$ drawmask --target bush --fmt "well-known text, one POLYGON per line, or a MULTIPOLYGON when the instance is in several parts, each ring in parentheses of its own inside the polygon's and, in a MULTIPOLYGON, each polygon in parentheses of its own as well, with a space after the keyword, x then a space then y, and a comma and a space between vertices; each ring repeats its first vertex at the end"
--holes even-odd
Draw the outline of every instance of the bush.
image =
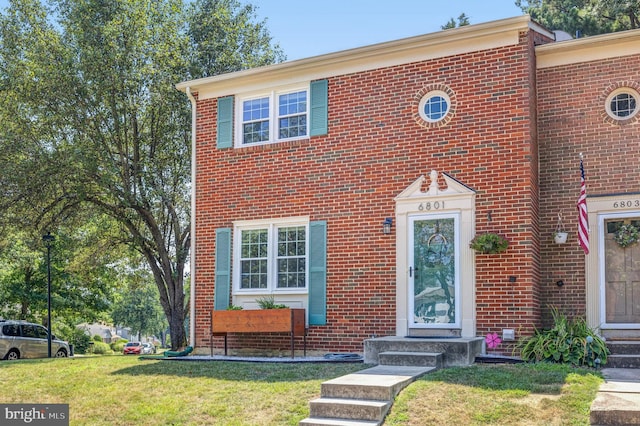
POLYGON ((522 339, 517 343, 514 351, 520 350, 522 359, 528 361, 548 361, 558 363, 566 363, 578 366, 598 367, 605 364, 609 352, 604 340, 600 337, 586 324, 586 320, 581 317, 570 319, 558 312, 557 308, 551 308, 554 324, 553 328, 541 331, 537 330, 533 336, 522 339))
POLYGON ((88 334, 83 330, 75 328, 71 335, 68 339, 68 341, 74 348, 74 353, 81 354, 85 354, 89 348, 90 338, 88 334))
POLYGON ((95 341, 93 345, 93 353, 103 355, 112 353, 112 351, 110 347, 107 343, 95 341))
POLYGON ((97 342, 101 342, 103 341, 101 336, 100 336, 96 334, 92 337, 92 341, 97 342))
POLYGON ((68 343, 74 347, 74 353, 78 354, 82 354, 86 353, 89 347, 90 337, 85 331, 74 326, 66 324, 59 324, 57 328, 57 332, 54 332, 55 336, 58 338, 68 342, 68 343))
POLYGON ((123 350, 125 345, 128 341, 125 339, 120 339, 115 342, 112 342, 110 345, 111 350, 116 353, 124 351, 123 350))

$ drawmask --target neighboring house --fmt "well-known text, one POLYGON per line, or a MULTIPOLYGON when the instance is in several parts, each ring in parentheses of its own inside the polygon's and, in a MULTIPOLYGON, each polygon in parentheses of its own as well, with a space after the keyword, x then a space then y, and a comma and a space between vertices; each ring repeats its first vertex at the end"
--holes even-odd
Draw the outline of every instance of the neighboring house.
POLYGON ((101 338, 103 342, 109 344, 114 342, 118 340, 119 336, 116 332, 116 328, 107 325, 102 323, 82 323, 77 326, 77 328, 83 330, 92 338, 97 335, 101 338))
MULTIPOLYGON (((640 245, 623 248, 611 239, 622 223, 640 225, 640 30, 562 41, 526 16, 521 16, 177 84, 192 100, 194 111, 194 191, 191 318, 190 341, 201 352, 209 351, 211 311, 232 304, 255 309, 257 298, 273 294, 277 302, 307 309, 310 350, 362 352, 363 341, 372 336, 479 336, 514 329, 516 339, 549 322, 551 305, 572 315, 583 315, 606 335, 629 335, 640 338, 640 245), (580 152, 585 156, 590 250, 587 256, 577 242, 578 213, 576 205, 580 192, 580 152), (493 231, 509 239, 509 249, 499 254, 478 254, 468 246, 475 235, 493 231), (570 237, 565 245, 552 242, 559 216, 570 237)), ((268 348, 270 339, 249 336, 239 343, 268 348)))

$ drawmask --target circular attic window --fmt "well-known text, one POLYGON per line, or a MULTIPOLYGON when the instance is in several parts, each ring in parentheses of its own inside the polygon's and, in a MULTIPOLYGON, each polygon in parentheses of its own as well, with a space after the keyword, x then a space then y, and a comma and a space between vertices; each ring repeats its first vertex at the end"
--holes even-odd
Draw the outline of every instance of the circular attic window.
POLYGON ((640 106, 640 96, 637 91, 631 88, 625 87, 624 88, 620 88, 610 93, 606 100, 605 105, 606 111, 609 116, 615 120, 621 121, 630 119, 637 114, 640 106))
POLYGON ((418 107, 420 117, 427 122, 432 123, 438 122, 444 119, 450 110, 451 101, 447 93, 439 90, 431 91, 425 94, 420 101, 418 107))

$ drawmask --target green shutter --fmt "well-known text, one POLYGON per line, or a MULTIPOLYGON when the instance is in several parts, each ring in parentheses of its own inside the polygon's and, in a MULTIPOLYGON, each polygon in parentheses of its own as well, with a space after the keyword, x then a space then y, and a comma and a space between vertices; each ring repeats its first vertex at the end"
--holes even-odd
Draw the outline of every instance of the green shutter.
POLYGON ((218 100, 217 123, 217 148, 231 148, 233 145, 233 117, 234 99, 233 95, 228 97, 220 98, 218 100))
POLYGON ((309 245, 310 249, 309 262, 309 325, 326 325, 326 292, 327 260, 326 245, 327 228, 326 221, 315 221, 310 223, 309 234, 309 245))
POLYGON ((310 136, 324 135, 328 133, 328 87, 327 80, 319 80, 311 83, 310 88, 310 136))
POLYGON ((230 286, 231 278, 230 274, 231 270, 230 266, 231 260, 231 228, 218 228, 216 232, 215 270, 214 310, 224 310, 228 308, 230 296, 230 286))

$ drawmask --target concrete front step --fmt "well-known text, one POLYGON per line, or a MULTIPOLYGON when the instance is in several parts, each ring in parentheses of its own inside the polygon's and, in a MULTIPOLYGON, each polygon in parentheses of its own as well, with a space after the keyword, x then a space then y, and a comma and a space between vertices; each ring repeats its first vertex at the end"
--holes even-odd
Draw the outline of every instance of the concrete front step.
POLYGON ((623 340, 611 340, 606 342, 610 353, 605 367, 610 368, 640 368, 640 341, 634 340, 635 341, 623 340))
POLYGON ((379 365, 364 370, 324 382, 321 386, 321 397, 310 402, 310 417, 303 420, 298 424, 306 426, 321 425, 363 425, 381 425, 397 394, 405 387, 416 379, 429 372, 436 369, 432 367, 388 366, 379 365))
POLYGON ((324 382, 321 386, 321 396, 331 398, 359 399, 383 401, 393 401, 396 395, 405 387, 419 377, 436 369, 431 367, 389 366, 376 366, 359 372, 350 374, 324 382))
POLYGON ((310 402, 310 418, 326 418, 373 421, 381 422, 383 420, 391 406, 392 401, 378 401, 355 399, 331 398, 322 397, 310 402))
POLYGON ((629 368, 640 369, 640 355, 619 355, 609 355, 605 367, 610 368, 629 368))
POLYGON ((411 337, 387 336, 368 339, 364 341, 364 362, 368 364, 380 364, 379 357, 379 353, 390 352, 408 352, 439 353, 443 354, 442 361, 442 367, 461 366, 473 365, 476 356, 482 353, 482 347, 484 340, 482 337, 465 338, 460 337, 456 338, 440 337, 411 337))
POLYGON ((606 368, 601 371, 605 379, 605 383, 601 385, 594 401, 592 402, 590 412, 590 421, 591 425, 609 426, 610 425, 636 425, 640 424, 640 369, 606 368))
POLYGON ((411 366, 433 367, 437 369, 442 368, 443 364, 443 354, 441 353, 409 352, 387 351, 378 353, 379 365, 411 366))

